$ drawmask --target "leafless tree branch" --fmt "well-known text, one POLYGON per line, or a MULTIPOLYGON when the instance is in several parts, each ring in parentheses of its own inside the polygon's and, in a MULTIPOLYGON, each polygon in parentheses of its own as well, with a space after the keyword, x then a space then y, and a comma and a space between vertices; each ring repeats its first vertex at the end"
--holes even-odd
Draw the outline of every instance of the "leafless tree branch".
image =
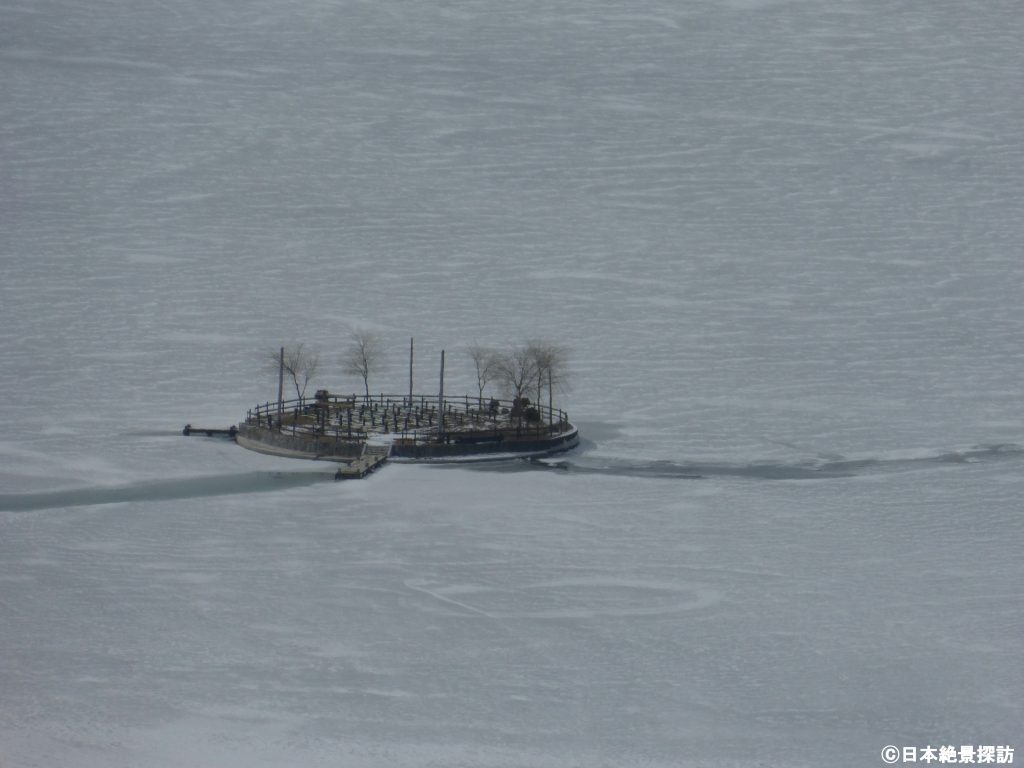
MULTIPOLYGON (((284 353, 283 366, 285 375, 292 381, 298 398, 303 398, 309 383, 318 373, 320 361, 319 354, 302 343, 293 343, 284 347, 284 353)), ((281 362, 280 350, 276 349, 268 353, 265 368, 268 372, 278 373, 281 362)))
POLYGON ((479 407, 483 408, 483 395, 486 385, 498 377, 498 354, 491 348, 474 345, 467 348, 467 353, 474 364, 478 387, 479 407))
POLYGON ((378 333, 366 330, 355 330, 351 334, 349 347, 342 358, 343 369, 345 373, 362 378, 366 397, 369 398, 369 390, 368 381, 371 374, 377 370, 382 354, 382 340, 378 333))

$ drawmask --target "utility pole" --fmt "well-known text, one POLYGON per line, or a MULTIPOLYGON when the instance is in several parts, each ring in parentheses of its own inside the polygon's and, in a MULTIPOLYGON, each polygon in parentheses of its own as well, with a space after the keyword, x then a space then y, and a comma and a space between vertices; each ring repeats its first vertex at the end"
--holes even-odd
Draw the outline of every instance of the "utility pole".
POLYGON ((445 351, 441 350, 440 382, 438 402, 438 442, 443 442, 444 438, 444 378, 445 356, 445 351))
POLYGON ((414 340, 411 336, 410 341, 409 370, 409 403, 408 407, 412 409, 413 401, 413 370, 414 348, 414 340))
POLYGON ((280 349, 279 364, 279 378, 278 401, 277 413, 278 417, 277 423, 280 430, 283 408, 283 394, 284 372, 284 349, 283 345, 280 349))

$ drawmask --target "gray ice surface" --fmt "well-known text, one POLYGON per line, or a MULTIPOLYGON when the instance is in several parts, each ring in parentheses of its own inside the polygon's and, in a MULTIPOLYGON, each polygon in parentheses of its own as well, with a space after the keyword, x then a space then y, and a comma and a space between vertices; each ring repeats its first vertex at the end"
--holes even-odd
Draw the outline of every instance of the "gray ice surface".
POLYGON ((1024 520, 1024 301, 1024 17, 1017 2, 806 0, 583 2, 239 0, 38 0, 0 5, 0 767, 186 766, 879 766, 884 745, 1024 744, 1024 520), (439 350, 449 350, 447 391, 475 391, 465 346, 545 336, 572 348, 573 390, 561 396, 586 444, 556 462, 461 468, 390 465, 363 482, 334 484, 332 466, 253 455, 224 441, 180 437, 184 423, 225 427, 277 391, 261 357, 292 339, 320 348, 325 366, 316 386, 355 392, 339 363, 348 330, 357 324, 382 333, 390 354, 374 388, 404 390, 407 338, 416 336, 418 390, 436 390, 439 350))

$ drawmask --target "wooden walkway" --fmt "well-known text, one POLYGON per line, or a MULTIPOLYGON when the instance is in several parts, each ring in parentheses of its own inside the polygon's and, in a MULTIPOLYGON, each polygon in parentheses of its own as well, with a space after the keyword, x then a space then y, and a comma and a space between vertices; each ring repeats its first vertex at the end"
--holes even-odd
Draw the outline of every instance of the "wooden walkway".
POLYGON ((362 455, 350 464, 339 468, 335 474, 335 480, 359 479, 366 476, 374 471, 386 462, 391 452, 391 444, 379 445, 367 444, 362 455))
POLYGON ((233 439, 237 434, 238 430, 234 425, 226 429, 194 427, 190 424, 186 424, 182 431, 183 436, 189 436, 195 434, 200 434, 211 437, 214 436, 225 436, 233 439))

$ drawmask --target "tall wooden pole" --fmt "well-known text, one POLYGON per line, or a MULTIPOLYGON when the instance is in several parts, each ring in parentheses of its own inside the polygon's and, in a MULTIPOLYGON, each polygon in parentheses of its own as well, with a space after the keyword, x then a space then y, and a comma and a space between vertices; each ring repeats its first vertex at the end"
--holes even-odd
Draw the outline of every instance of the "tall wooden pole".
POLYGON ((278 401, 277 416, 278 414, 278 427, 280 428, 283 409, 283 393, 284 371, 284 347, 280 347, 279 366, 279 378, 278 401))
POLYGON ((553 423, 553 406, 552 383, 552 372, 550 366, 548 369, 548 389, 549 393, 548 404, 549 411, 548 416, 549 425, 553 423))
POLYGON ((411 409, 413 402, 413 371, 414 349, 414 340, 411 336, 410 341, 409 375, 409 406, 411 409))
POLYGON ((445 356, 445 351, 441 350, 440 381, 438 403, 438 441, 441 442, 444 440, 444 378, 445 356))

